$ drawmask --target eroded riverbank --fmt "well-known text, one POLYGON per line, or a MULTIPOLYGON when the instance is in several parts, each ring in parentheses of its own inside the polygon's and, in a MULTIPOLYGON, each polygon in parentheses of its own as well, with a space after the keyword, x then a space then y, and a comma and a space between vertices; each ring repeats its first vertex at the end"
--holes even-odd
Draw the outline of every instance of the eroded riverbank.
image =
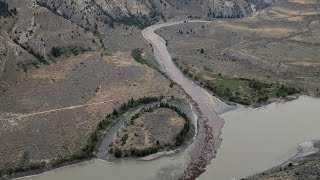
MULTIPOLYGON (((147 112, 152 112, 155 110, 163 108, 168 110, 170 109, 184 116, 190 125, 188 129, 188 133, 185 136, 182 143, 174 148, 172 147, 160 146, 156 146, 153 148, 159 148, 156 153, 151 153, 150 155, 142 156, 130 156, 131 153, 127 151, 128 155, 123 157, 123 159, 140 160, 153 160, 163 156, 170 156, 184 149, 193 142, 196 132, 196 126, 193 125, 196 124, 197 118, 196 114, 193 112, 191 104, 179 99, 171 99, 166 101, 166 105, 159 102, 152 103, 140 106, 127 112, 118 119, 116 124, 105 134, 103 139, 99 146, 96 156, 99 159, 106 160, 109 162, 115 162, 120 160, 120 158, 115 158, 114 155, 109 153, 109 148, 112 143, 114 148, 114 136, 118 135, 120 129, 132 124, 133 117, 139 113, 139 116, 147 112)), ((168 131, 169 126, 165 127, 160 122, 158 123, 149 124, 152 129, 160 130, 158 134, 156 132, 157 138, 161 139, 161 133, 164 131, 168 131), (161 129, 157 128, 161 125, 161 129)), ((145 130, 146 126, 146 122, 142 127, 139 123, 138 127, 145 130)), ((145 138, 145 136, 141 135, 139 136, 145 138)), ((152 121, 151 117, 148 121, 152 121)), ((132 141, 128 143, 132 145, 132 141)), ((127 133, 129 131, 123 130, 127 133)), ((138 130, 134 132, 139 133, 138 130)), ((118 148, 121 149, 122 145, 118 148)), ((150 139, 150 133, 148 137, 150 139)), ((171 133, 174 132, 172 129, 171 133)), ((136 135, 138 138, 138 134, 136 135)))
MULTIPOLYGON (((301 96, 297 100, 281 103, 273 103, 260 108, 241 108, 221 115, 225 120, 225 125, 222 131, 222 136, 223 140, 220 148, 217 153, 217 156, 207 168, 205 173, 198 178, 203 179, 226 180, 235 178, 238 179, 261 172, 283 163, 299 152, 299 144, 308 141, 320 138, 320 132, 317 130, 320 125, 318 106, 320 106, 320 99, 313 98, 305 96, 301 96)), ((173 156, 165 156, 152 161, 122 160, 115 163, 109 163, 105 161, 95 160, 54 170, 40 175, 23 179, 44 180, 64 179, 73 180, 100 179, 110 178, 108 179, 177 179, 188 166, 191 159, 190 154, 193 152, 192 145, 185 150, 173 156)))
POLYGON ((122 160, 116 163, 107 163, 106 161, 94 160, 90 162, 51 171, 31 178, 44 180, 53 179, 90 179, 88 178, 102 179, 107 177, 111 179, 126 179, 130 178, 139 179, 176 179, 180 177, 182 179, 194 179, 206 170, 207 172, 203 174, 200 178, 209 179, 229 179, 235 177, 244 177, 267 169, 277 165, 288 159, 297 152, 297 142, 290 139, 301 140, 302 142, 306 139, 300 139, 296 137, 316 138, 320 137, 319 131, 310 131, 307 137, 304 131, 309 126, 315 126, 318 122, 311 118, 306 121, 301 121, 302 117, 297 115, 301 115, 306 118, 310 113, 317 116, 318 111, 311 108, 319 107, 319 100, 311 104, 303 97, 291 102, 281 103, 273 103, 269 105, 258 109, 246 108, 242 108, 236 111, 221 115, 227 122, 224 128, 222 137, 220 135, 224 121, 218 116, 230 107, 212 96, 205 90, 195 84, 189 79, 184 76, 175 66, 171 60, 170 55, 166 49, 165 42, 162 38, 153 32, 158 28, 178 24, 184 22, 174 22, 160 25, 156 25, 146 29, 143 33, 153 46, 156 58, 164 72, 185 90, 194 106, 198 116, 198 134, 193 144, 184 151, 173 156, 165 157, 151 161, 122 160), (260 163, 264 161, 264 153, 268 154, 268 163, 260 163), (217 159, 213 160, 211 165, 206 168, 214 156, 218 152, 217 159), (306 111, 297 111, 302 108, 312 109, 312 112, 306 111), (225 139, 224 140, 220 149, 221 138, 225 139), (228 118, 228 114, 233 114, 231 119, 228 118), (248 121, 247 116, 253 116, 248 121), (230 140, 230 138, 239 138, 236 140, 230 140), (268 144, 271 142, 276 142, 276 144, 268 144), (289 118, 283 115, 291 115, 289 118), (236 166, 233 165, 236 158, 236 166), (294 132, 294 136, 289 135, 294 132), (242 117, 239 121, 238 117, 242 117), (302 122, 304 126, 300 125, 302 122), (227 148, 225 142, 228 144, 227 148), (278 153, 280 153, 280 159, 278 153))
MULTIPOLYGON (((173 62, 170 54, 167 49, 165 40, 155 32, 157 29, 169 26, 180 24, 185 22, 182 21, 178 22, 173 22, 156 25, 146 28, 142 33, 145 38, 152 45, 155 57, 160 66, 161 70, 180 86, 189 96, 192 103, 196 110, 198 117, 198 134, 194 143, 193 149, 191 153, 191 161, 184 173, 180 179, 194 179, 204 172, 207 165, 214 156, 221 143, 220 135, 224 122, 218 115, 230 108, 230 107, 220 100, 214 97, 207 91, 185 76, 176 66, 173 62)), ((188 21, 190 22, 209 22, 207 21, 195 21, 188 21)))

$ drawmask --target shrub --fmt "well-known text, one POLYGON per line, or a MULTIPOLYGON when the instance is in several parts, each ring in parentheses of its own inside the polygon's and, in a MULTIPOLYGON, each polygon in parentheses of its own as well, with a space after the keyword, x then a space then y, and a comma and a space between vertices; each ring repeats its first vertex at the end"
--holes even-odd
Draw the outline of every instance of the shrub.
POLYGON ((56 58, 61 56, 62 52, 61 48, 57 47, 53 47, 51 51, 51 55, 55 57, 56 58))
POLYGON ((123 147, 124 143, 125 145, 128 138, 128 134, 126 134, 121 138, 122 144, 123 147))
POLYGON ((108 152, 109 154, 113 154, 113 148, 111 148, 113 147, 109 148, 108 152))
POLYGON ((0 1, 0 18, 1 16, 5 17, 12 16, 12 12, 14 14, 16 14, 16 10, 15 8, 11 10, 9 10, 8 4, 6 2, 0 1))
POLYGON ((56 58, 57 58, 64 54, 68 55, 69 54, 73 54, 75 56, 79 55, 79 54, 90 50, 90 49, 78 46, 69 46, 65 47, 53 47, 51 51, 51 55, 56 58))
POLYGON ((256 90, 260 90, 264 88, 268 88, 271 86, 268 84, 264 83, 254 80, 249 80, 249 87, 255 89, 256 90))
POLYGON ((120 149, 116 147, 114 150, 114 154, 116 158, 121 158, 122 156, 122 150, 120 150, 120 149))
POLYGON ((268 96, 262 96, 264 97, 259 97, 258 102, 267 102, 269 98, 268 96))

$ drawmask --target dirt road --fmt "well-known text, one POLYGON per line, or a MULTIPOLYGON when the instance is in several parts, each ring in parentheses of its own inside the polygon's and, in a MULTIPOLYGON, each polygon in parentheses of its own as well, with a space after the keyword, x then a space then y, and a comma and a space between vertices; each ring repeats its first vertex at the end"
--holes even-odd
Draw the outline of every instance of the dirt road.
POLYGON ((65 107, 55 109, 51 109, 49 110, 36 112, 24 114, 8 114, 4 117, 0 118, 0 120, 6 120, 19 119, 27 117, 40 115, 45 114, 49 114, 55 112, 67 110, 71 110, 80 108, 84 107, 95 106, 111 102, 115 101, 113 100, 107 100, 109 101, 104 101, 92 103, 76 105, 65 107))

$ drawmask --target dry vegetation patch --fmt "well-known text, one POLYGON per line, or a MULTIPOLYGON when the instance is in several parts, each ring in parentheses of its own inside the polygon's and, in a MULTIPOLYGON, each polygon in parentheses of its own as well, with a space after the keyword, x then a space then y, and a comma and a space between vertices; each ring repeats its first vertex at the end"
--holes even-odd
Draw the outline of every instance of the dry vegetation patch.
POLYGON ((288 0, 291 2, 302 4, 313 4, 317 3, 317 0, 288 0))
POLYGON ((33 68, 29 71, 27 71, 27 78, 34 79, 51 79, 55 81, 58 80, 64 79, 67 75, 72 73, 73 69, 77 66, 81 64, 86 60, 91 58, 92 57, 98 57, 96 56, 100 54, 96 52, 90 52, 76 56, 72 56, 67 58, 66 57, 62 57, 58 59, 54 60, 57 62, 50 64, 52 65, 44 65, 40 68, 36 68, 36 67, 33 68))
MULTIPOLYGON (((320 87, 319 80, 320 67, 318 62, 320 58, 320 48, 318 40, 318 22, 320 18, 318 8, 320 8, 319 1, 312 4, 298 4, 294 2, 281 1, 274 5, 256 13, 249 17, 236 20, 219 20, 208 23, 185 23, 179 26, 168 27, 158 30, 158 33, 164 37, 167 41, 168 47, 173 57, 173 59, 186 74, 203 85, 211 81, 215 94, 217 89, 224 85, 217 81, 215 76, 226 79, 225 85, 230 84, 229 88, 232 92, 237 94, 246 92, 250 89, 243 85, 236 89, 234 89, 232 84, 241 84, 241 78, 252 79, 269 84, 276 83, 297 85, 303 89, 307 89, 308 93, 318 94, 320 87), (299 18, 293 21, 292 18, 299 18)), ((260 95, 264 93, 259 92, 260 95)))
POLYGON ((144 113, 136 119, 133 119, 115 135, 114 140, 114 146, 115 146, 123 150, 130 150, 130 148, 143 149, 151 147, 156 147, 160 145, 164 145, 168 144, 173 145, 175 144, 175 139, 177 135, 181 130, 185 122, 183 118, 179 116, 176 112, 170 109, 162 108, 154 110, 153 112, 144 113), (124 138, 124 136, 128 136, 128 138, 124 138))
MULTIPOLYGON (((0 94, 1 101, 0 106, 1 116, 1 137, 7 137, 0 140, 3 145, 0 149, 1 154, 0 159, 0 168, 23 166, 28 167, 28 164, 32 163, 53 161, 62 157, 69 157, 73 154, 79 152, 85 145, 92 132, 103 118, 115 108, 132 98, 136 99, 145 96, 159 97, 163 95, 171 99, 171 96, 180 97, 184 96, 177 86, 170 87, 171 82, 156 71, 147 66, 139 64, 131 57, 130 52, 120 52, 109 55, 104 55, 102 57, 100 52, 88 52, 75 56, 57 58, 57 62, 49 65, 42 65, 37 68, 32 68, 26 72, 31 79, 16 78, 14 85, 8 87, 6 91, 0 94), (45 78, 55 80, 45 84, 32 79, 42 79, 45 78), (44 130, 49 126, 51 130, 44 130), (28 154, 22 157, 21 154, 28 154), (12 140, 19 139, 19 141, 12 140)), ((14 76, 21 77, 25 76, 25 72, 17 66, 17 59, 15 54, 9 50, 8 62, 12 63, 15 68, 11 69, 6 64, 2 79, 11 83, 14 76)), ((17 46, 13 46, 22 52, 26 52, 17 46)))
POLYGON ((139 112, 131 117, 131 120, 124 125, 113 137, 113 144, 110 145, 109 150, 109 154, 113 154, 116 158, 125 157, 142 157, 162 151, 169 150, 173 149, 184 144, 190 134, 191 122, 187 115, 178 108, 170 105, 166 103, 160 103, 160 105, 156 105, 146 108, 144 108, 139 112))

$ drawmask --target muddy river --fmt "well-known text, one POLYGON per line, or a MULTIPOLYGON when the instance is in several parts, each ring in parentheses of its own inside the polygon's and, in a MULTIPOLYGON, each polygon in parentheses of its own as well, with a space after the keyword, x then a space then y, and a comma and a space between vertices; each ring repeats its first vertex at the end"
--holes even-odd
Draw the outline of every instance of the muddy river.
MULTIPOLYGON (((226 180, 236 178, 237 179, 263 171, 280 164, 298 154, 298 148, 299 144, 316 139, 320 139, 320 132, 318 128, 320 125, 320 99, 316 99, 304 96, 302 96, 297 100, 284 103, 275 103, 257 109, 243 108, 220 115, 225 121, 222 136, 223 140, 216 157, 206 169, 207 171, 198 178, 203 179, 226 180)), ((58 169, 27 179, 44 180, 67 179, 72 180, 105 179, 173 179, 179 176, 182 171, 186 168, 190 159, 190 154, 192 147, 170 157, 165 157, 151 161, 141 161, 125 160, 115 163, 110 163, 100 160, 96 160, 58 169)))
MULTIPOLYGON (((155 30, 162 27, 176 25, 184 22, 174 22, 151 26, 143 31, 143 35, 146 39, 153 47, 155 57, 163 71, 174 81, 181 86, 188 95, 197 116, 197 134, 192 144, 186 149, 175 155, 163 157, 152 161, 122 160, 115 163, 110 163, 106 161, 96 159, 89 162, 61 168, 35 176, 26 178, 39 180, 62 179, 78 180, 97 179, 165 179, 189 178, 193 179, 200 176, 200 179, 209 179, 220 180, 244 177, 267 169, 280 164, 292 157, 297 153, 297 148, 300 143, 314 139, 320 139, 320 132, 317 128, 320 124, 320 113, 319 109, 320 105, 320 100, 302 96, 297 100, 285 103, 274 103, 258 109, 243 108, 228 112, 232 108, 219 100, 184 76, 180 70, 175 66, 167 49, 164 41, 161 37, 154 33, 155 30), (223 135, 220 134, 223 126, 223 135), (216 159, 213 159, 216 154, 216 159)), ((209 23, 204 21, 200 22, 209 23)))
MULTIPOLYGON (((216 157, 208 167, 206 172, 202 175, 200 179, 215 179, 220 180, 245 177, 256 173, 261 172, 283 163, 297 154, 299 145, 304 145, 308 142, 320 139, 320 133, 319 129, 320 125, 320 100, 305 96, 301 96, 298 100, 284 103, 274 103, 258 109, 246 108, 236 110, 222 115, 225 120, 225 125, 222 131, 222 136, 223 140, 216 157)), ((311 152, 316 149, 310 147, 305 148, 310 148, 311 152)), ((306 149, 305 153, 308 153, 308 149, 306 149)))

